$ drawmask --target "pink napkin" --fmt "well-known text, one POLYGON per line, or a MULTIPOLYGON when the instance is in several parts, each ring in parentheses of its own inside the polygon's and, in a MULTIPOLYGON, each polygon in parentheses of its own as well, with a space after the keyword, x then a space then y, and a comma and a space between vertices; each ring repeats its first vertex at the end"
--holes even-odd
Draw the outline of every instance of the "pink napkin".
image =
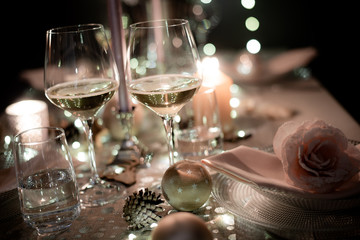
POLYGON ((283 174, 281 161, 273 154, 265 152, 244 146, 240 146, 230 150, 221 154, 207 158, 202 160, 203 163, 219 172, 229 176, 239 181, 249 184, 256 184, 260 185, 267 184, 283 185, 285 179, 283 174))
POLYGON ((224 153, 203 159, 202 163, 209 167, 238 181, 248 184, 257 189, 266 188, 270 190, 276 190, 284 192, 304 198, 337 199, 348 197, 360 193, 358 174, 356 179, 348 182, 335 192, 323 194, 319 193, 310 193, 291 185, 286 182, 281 161, 273 154, 245 146, 240 146, 224 153))

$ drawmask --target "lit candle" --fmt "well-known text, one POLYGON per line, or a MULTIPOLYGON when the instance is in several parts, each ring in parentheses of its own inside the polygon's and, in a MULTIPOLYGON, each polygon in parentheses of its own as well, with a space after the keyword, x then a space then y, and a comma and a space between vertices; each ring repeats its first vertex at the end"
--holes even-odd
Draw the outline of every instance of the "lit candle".
MULTIPOLYGON (((194 118, 195 126, 200 126, 202 125, 213 126, 217 124, 213 122, 219 119, 213 119, 213 114, 214 109, 215 111, 219 109, 219 108, 216 109, 210 106, 204 107, 204 104, 208 104, 213 102, 212 101, 211 96, 215 96, 213 100, 217 102, 215 93, 215 89, 203 86, 202 86, 192 100, 192 106, 194 113, 194 118), (204 118, 206 119, 206 123, 204 123, 204 118)), ((213 106, 218 106, 218 105, 213 103, 213 106)))
POLYGON ((12 134, 16 134, 22 131, 32 128, 40 127, 49 126, 49 116, 47 104, 45 102, 36 100, 25 100, 10 105, 6 108, 5 112, 9 123, 12 134))
POLYGON ((122 21, 122 13, 121 0, 108 0, 108 9, 109 21, 111 30, 112 48, 114 55, 116 64, 118 69, 119 75, 120 80, 118 93, 119 109, 120 112, 131 112, 131 108, 128 91, 127 91, 125 79, 126 73, 125 64, 124 60, 126 59, 126 48, 124 32, 122 21))
POLYGON ((215 57, 209 57, 204 59, 202 63, 203 67, 203 80, 202 87, 210 87, 215 89, 216 99, 218 104, 221 124, 224 134, 230 132, 233 128, 232 120, 230 115, 231 109, 230 102, 231 96, 230 88, 234 81, 228 76, 219 70, 219 60, 215 57))

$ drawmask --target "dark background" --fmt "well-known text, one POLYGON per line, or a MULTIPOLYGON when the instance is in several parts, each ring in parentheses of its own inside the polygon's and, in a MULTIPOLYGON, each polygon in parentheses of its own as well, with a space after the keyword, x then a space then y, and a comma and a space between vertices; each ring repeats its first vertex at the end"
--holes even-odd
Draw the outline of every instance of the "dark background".
MULTIPOLYGON (((358 23, 356 11, 357 7, 356 2, 344 1, 276 0, 257 0, 254 9, 247 10, 242 7, 240 0, 213 0, 215 12, 218 16, 218 24, 210 33, 208 38, 219 50, 231 50, 238 51, 244 48, 247 40, 254 37, 262 43, 262 49, 271 48, 277 48, 290 49, 299 47, 312 46, 316 47, 318 51, 318 57, 311 62, 310 67, 314 75, 358 122, 360 122, 360 116, 357 104, 358 90, 359 52, 358 23), (250 32, 245 29, 244 24, 245 19, 252 15, 260 20, 260 28, 255 32, 250 32)), ((2 6, 1 62, 3 74, 1 92, 1 112, 30 86, 19 79, 19 75, 23 70, 44 67, 45 33, 47 29, 59 26, 95 22, 107 24, 107 0, 75 0, 48 1, 40 0, 38 1, 7 1, 2 6)), ((144 9, 124 3, 124 12, 145 18, 144 9)), ((192 5, 190 0, 166 0, 177 7, 192 5)), ((125 2, 135 2, 129 0, 125 2)), ((147 1, 139 0, 143 3, 147 1)))

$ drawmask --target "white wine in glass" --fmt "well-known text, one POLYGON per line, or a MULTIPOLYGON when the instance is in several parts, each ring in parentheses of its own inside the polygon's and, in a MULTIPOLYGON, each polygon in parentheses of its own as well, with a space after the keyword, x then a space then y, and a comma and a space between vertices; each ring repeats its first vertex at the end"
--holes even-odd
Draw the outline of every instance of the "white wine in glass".
POLYGON ((174 139, 173 118, 187 102, 191 100, 194 95, 200 87, 202 78, 200 66, 200 60, 192 34, 187 20, 179 19, 171 19, 167 20, 157 20, 137 23, 130 25, 130 35, 126 65, 129 72, 126 79, 128 89, 133 98, 153 111, 162 118, 168 138, 169 160, 169 165, 174 164, 174 139))
POLYGON ((89 182, 80 188, 80 192, 81 202, 83 206, 101 206, 114 201, 121 197, 121 187, 115 183, 106 182, 100 178, 97 172, 92 132, 92 126, 94 122, 94 117, 99 111, 113 96, 117 90, 119 85, 119 78, 115 62, 111 53, 105 34, 103 26, 99 24, 86 24, 82 25, 55 28, 47 31, 46 41, 45 68, 44 80, 45 84, 45 94, 51 103, 64 110, 68 111, 81 120, 88 140, 91 175, 89 182))
POLYGON ((99 110, 103 106, 110 100, 116 91, 118 87, 118 82, 114 80, 110 79, 98 79, 85 79, 80 82, 71 82, 61 83, 49 88, 46 92, 47 96, 52 103, 60 108, 61 108, 70 112, 75 116, 82 119, 89 119, 93 117, 99 110))
POLYGON ((169 115, 173 115, 177 114, 184 104, 188 102, 192 97, 197 90, 199 86, 199 82, 197 78, 179 75, 156 75, 156 76, 140 79, 133 84, 130 84, 129 89, 132 95, 135 99, 143 104, 155 112, 159 115, 164 116, 169 115))

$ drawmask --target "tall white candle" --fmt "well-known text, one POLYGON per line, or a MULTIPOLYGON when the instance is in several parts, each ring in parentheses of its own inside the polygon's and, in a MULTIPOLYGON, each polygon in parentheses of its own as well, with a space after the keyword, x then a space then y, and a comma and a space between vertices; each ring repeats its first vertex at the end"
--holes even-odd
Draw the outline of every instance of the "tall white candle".
POLYGON ((119 109, 120 112, 131 112, 131 106, 128 92, 126 86, 125 78, 127 73, 125 66, 126 52, 126 46, 123 26, 122 21, 122 13, 121 0, 108 0, 108 14, 111 31, 112 47, 119 74, 120 80, 118 93, 119 109))
POLYGON ((215 57, 204 58, 202 63, 203 67, 203 80, 202 87, 209 87, 215 89, 216 98, 219 108, 220 119, 222 128, 225 135, 233 130, 233 125, 232 120, 230 115, 231 109, 230 103, 231 95, 230 88, 234 81, 228 76, 219 70, 219 60, 215 57))

